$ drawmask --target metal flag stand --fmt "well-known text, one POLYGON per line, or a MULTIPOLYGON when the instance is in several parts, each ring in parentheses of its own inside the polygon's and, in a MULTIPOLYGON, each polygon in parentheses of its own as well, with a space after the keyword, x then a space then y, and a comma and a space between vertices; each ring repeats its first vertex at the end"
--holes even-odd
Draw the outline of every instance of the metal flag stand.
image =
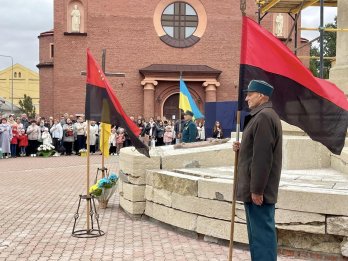
POLYGON ((74 219, 75 219, 73 228, 72 232, 72 236, 80 238, 91 238, 103 236, 106 233, 100 229, 99 218, 95 204, 94 196, 90 194, 89 190, 90 178, 90 122, 91 121, 87 120, 87 169, 86 176, 87 180, 86 189, 86 195, 79 195, 79 201, 76 213, 75 212, 74 219), (75 230, 77 222, 80 217, 79 212, 82 200, 86 200, 86 229, 79 230, 75 230), (97 225, 95 228, 94 218, 97 225))

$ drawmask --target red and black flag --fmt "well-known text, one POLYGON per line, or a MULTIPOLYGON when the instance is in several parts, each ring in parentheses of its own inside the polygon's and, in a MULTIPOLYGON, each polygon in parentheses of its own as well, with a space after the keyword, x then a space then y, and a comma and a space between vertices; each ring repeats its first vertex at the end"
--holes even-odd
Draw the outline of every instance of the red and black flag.
POLYGON ((281 119, 304 130, 312 139, 323 144, 334 154, 340 154, 344 146, 348 123, 348 102, 346 97, 342 91, 334 84, 322 79, 316 78, 286 46, 269 32, 249 18, 243 17, 242 39, 241 50, 240 75, 239 110, 245 109, 244 95, 243 90, 246 89, 251 80, 262 80, 270 84, 275 88, 271 99, 273 107, 281 119))
POLYGON ((149 157, 149 147, 140 141, 138 137, 141 131, 133 121, 127 116, 115 95, 105 75, 99 65, 94 58, 88 48, 87 50, 87 72, 86 95, 85 113, 86 119, 106 123, 113 124, 117 123, 117 125, 125 129, 134 147, 141 153, 148 157, 149 157))

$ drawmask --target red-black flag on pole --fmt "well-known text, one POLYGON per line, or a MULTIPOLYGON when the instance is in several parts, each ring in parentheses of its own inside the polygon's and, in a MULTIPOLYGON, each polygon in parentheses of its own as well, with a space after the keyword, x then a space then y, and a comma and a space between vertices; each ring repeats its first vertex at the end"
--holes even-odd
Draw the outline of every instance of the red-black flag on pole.
POLYGON ((112 89, 111 86, 102 70, 88 49, 87 50, 87 72, 86 93, 85 114, 87 119, 105 123, 114 124, 116 123, 120 126, 125 129, 134 147, 141 153, 150 158, 148 145, 143 144, 139 139, 140 130, 134 122, 127 116, 112 89))
POLYGON ((328 81, 314 77, 312 74, 290 50, 278 39, 251 19, 243 16, 242 40, 241 51, 240 74, 239 111, 245 109, 244 94, 243 90, 246 89, 250 81, 254 79, 262 80, 274 86, 274 91, 271 99, 274 109, 279 115, 281 119, 304 130, 312 139, 323 144, 334 154, 340 154, 344 146, 348 123, 348 102, 346 97, 342 91, 335 85, 328 81))

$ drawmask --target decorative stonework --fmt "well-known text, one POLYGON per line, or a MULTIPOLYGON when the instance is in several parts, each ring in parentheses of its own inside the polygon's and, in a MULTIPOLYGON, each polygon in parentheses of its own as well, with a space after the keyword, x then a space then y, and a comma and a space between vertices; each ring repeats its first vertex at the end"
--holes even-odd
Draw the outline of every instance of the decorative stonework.
POLYGON ((197 0, 176 1, 170 0, 164 0, 160 1, 155 10, 153 20, 155 29, 157 34, 161 40, 172 47, 181 48, 189 47, 195 44, 200 40, 204 33, 206 29, 207 23, 207 17, 205 9, 201 1, 197 0), (171 4, 176 2, 181 2, 189 4, 193 8, 196 13, 198 17, 198 24, 193 34, 185 39, 178 40, 168 35, 166 31, 163 29, 162 22, 162 15, 165 9, 171 4))

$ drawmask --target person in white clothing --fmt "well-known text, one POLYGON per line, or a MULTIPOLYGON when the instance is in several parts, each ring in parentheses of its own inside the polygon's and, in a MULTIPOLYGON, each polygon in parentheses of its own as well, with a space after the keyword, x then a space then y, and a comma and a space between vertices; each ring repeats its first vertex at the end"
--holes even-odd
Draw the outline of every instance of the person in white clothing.
POLYGON ((50 133, 48 132, 48 128, 45 127, 44 131, 41 136, 43 144, 44 145, 52 145, 52 139, 50 133))
POLYGON ((111 131, 111 133, 109 139, 109 146, 110 144, 109 151, 109 155, 116 155, 116 129, 114 126, 111 131))
POLYGON ((50 130, 51 135, 54 148, 55 147, 56 152, 58 153, 59 148, 60 148, 63 135, 63 129, 61 124, 60 123, 58 119, 55 119, 53 124, 50 130))
POLYGON ((98 124, 97 126, 95 121, 91 121, 90 128, 90 151, 91 153, 95 153, 96 151, 96 143, 99 131, 98 124))

